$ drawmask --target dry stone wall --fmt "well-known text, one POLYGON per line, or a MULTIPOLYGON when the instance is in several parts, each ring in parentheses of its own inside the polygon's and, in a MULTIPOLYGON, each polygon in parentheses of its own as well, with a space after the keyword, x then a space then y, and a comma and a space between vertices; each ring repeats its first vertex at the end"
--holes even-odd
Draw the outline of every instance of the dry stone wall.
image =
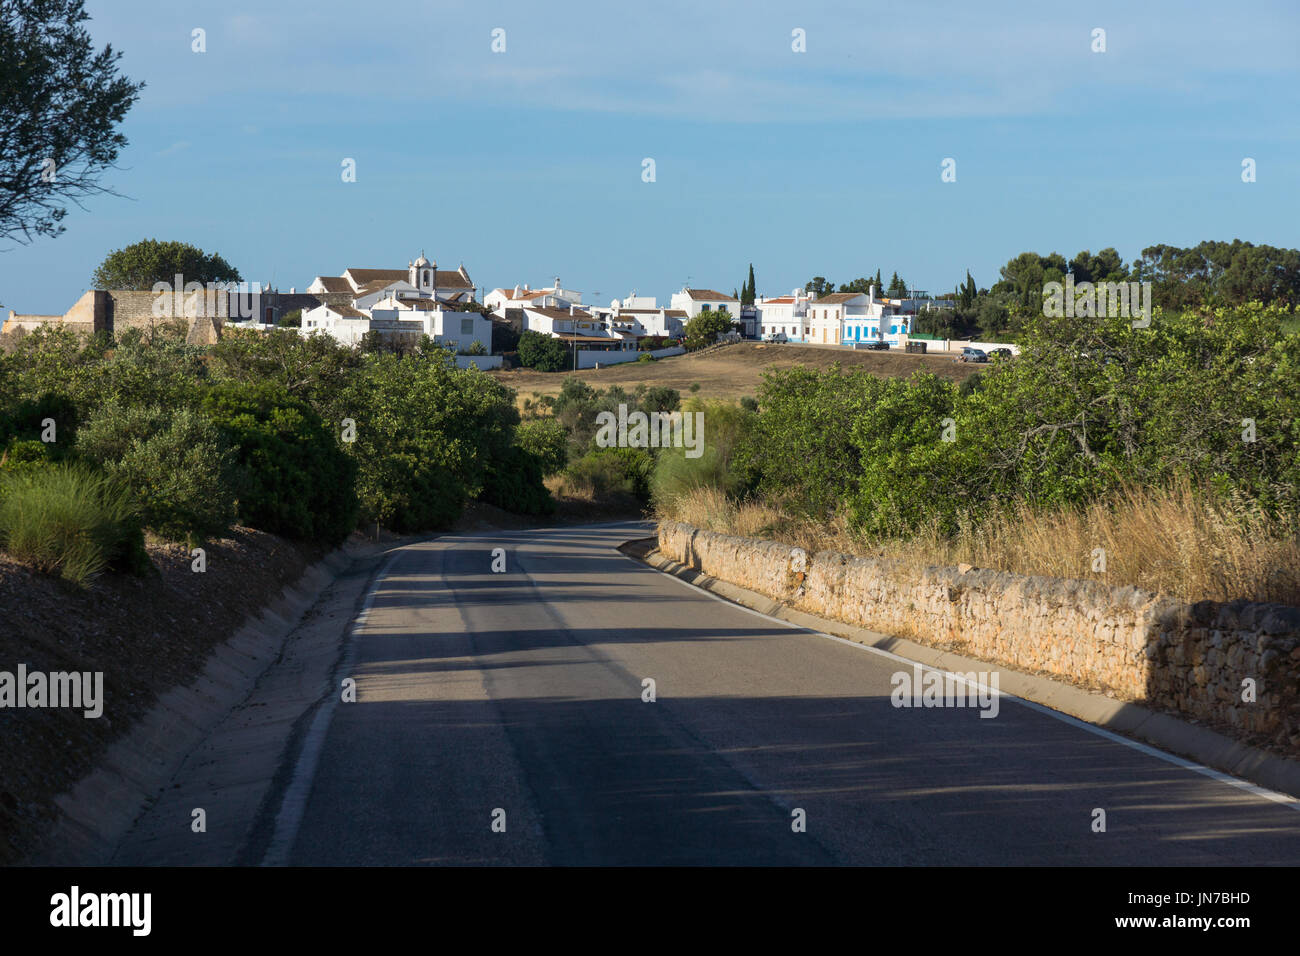
POLYGON ((1249 602, 1181 604, 1132 588, 1115 588, 1094 582, 1027 576, 974 568, 930 567, 916 573, 893 562, 826 552, 813 554, 778 543, 713 533, 680 523, 664 522, 659 526, 659 551, 669 558, 712 577, 743 586, 813 614, 932 645, 949 646, 964 654, 1022 670, 1044 672, 1130 700, 1143 701, 1291 750, 1300 745, 1300 608, 1249 602))

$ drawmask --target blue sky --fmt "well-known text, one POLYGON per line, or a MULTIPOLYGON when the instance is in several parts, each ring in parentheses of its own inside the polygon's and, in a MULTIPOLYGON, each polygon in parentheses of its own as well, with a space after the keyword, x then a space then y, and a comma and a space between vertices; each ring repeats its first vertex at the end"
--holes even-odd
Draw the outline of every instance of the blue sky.
POLYGON ((1300 247, 1300 4, 1278 3, 879 3, 657 2, 650 4, 295 0, 190 2, 87 0, 92 37, 123 51, 123 72, 149 84, 122 128, 131 142, 104 181, 129 198, 97 197, 67 215, 65 235, 0 250, 0 303, 19 312, 62 312, 81 294, 105 253, 142 238, 179 239, 225 255, 248 280, 298 288, 348 267, 402 267, 422 250, 446 269, 463 261, 477 286, 545 285, 556 275, 591 301, 607 302, 633 290, 665 300, 685 283, 731 292, 754 262, 759 294, 781 294, 821 273, 839 284, 879 268, 932 291, 950 290, 970 268, 981 287, 996 281, 998 267, 1021 251, 1073 253, 1113 246, 1129 261, 1147 245, 1233 239, 1300 247), (1242 158, 1257 160, 1257 182, 1241 182, 1242 158), (957 182, 940 182, 945 157, 956 159, 957 182), (191 30, 206 30, 206 53, 191 52, 191 30), (356 159, 357 182, 340 179, 343 158, 356 159), (1106 53, 1092 53, 1092 30, 1106 30, 1106 53), (505 29, 506 52, 491 52, 494 28, 505 29), (656 182, 641 181, 645 157, 656 160, 656 182), (792 52, 795 28, 806 31, 806 53, 792 52))

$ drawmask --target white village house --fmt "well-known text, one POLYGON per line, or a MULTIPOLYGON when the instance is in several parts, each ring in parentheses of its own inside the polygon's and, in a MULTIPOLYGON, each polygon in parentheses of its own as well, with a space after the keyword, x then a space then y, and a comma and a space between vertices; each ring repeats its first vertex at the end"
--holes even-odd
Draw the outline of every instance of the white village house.
POLYGON ((580 292, 564 289, 558 276, 550 288, 530 289, 528 285, 516 286, 511 289, 500 288, 494 289, 484 297, 484 304, 491 312, 504 319, 506 310, 528 306, 566 309, 572 306, 582 306, 582 296, 580 292))
POLYGON ((735 320, 740 318, 740 302, 734 297, 709 289, 700 289, 684 288, 671 296, 670 305, 673 310, 679 310, 685 313, 688 320, 695 317, 702 311, 709 310, 729 313, 735 320))
MULTIPOLYGON (((491 353, 492 329, 490 320, 471 308, 474 304, 472 282, 462 263, 456 271, 440 270, 422 254, 404 270, 349 268, 339 277, 317 276, 308 289, 309 294, 328 295, 334 300, 303 312, 300 329, 301 335, 328 334, 345 344, 356 346, 369 331, 391 336, 402 334, 414 338, 426 334, 441 344, 463 352, 477 343, 485 356, 491 353)), ((458 356, 458 364, 493 365, 483 360, 461 362, 458 356)))

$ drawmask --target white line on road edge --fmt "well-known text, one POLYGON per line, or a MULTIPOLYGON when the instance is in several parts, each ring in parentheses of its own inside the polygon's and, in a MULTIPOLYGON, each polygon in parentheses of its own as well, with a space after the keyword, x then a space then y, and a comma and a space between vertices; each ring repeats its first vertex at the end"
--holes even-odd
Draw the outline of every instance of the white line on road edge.
POLYGON ((276 820, 273 834, 261 863, 265 866, 285 866, 295 843, 334 710, 339 701, 339 677, 350 670, 355 658, 355 636, 364 627, 381 583, 402 550, 397 548, 376 575, 362 608, 347 637, 347 647, 336 671, 331 676, 331 685, 308 730, 289 785, 286 789, 276 820))
MULTIPOLYGON (((998 690, 997 695, 1075 727, 1142 753, 1274 802, 1300 813, 1300 801, 1288 795, 1270 790, 1139 742, 1035 702, 998 690)), ((668 572, 663 572, 614 548, 615 553, 647 570, 661 574, 711 599, 777 624, 834 641, 896 661, 930 670, 964 683, 970 683, 965 678, 936 667, 916 661, 882 649, 804 627, 724 598, 668 572)))

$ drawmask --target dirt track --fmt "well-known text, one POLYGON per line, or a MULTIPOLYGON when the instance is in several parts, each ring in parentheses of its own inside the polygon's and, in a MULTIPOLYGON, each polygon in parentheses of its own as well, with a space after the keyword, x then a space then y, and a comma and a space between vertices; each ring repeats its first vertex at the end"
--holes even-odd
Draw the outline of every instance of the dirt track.
POLYGON ((636 362, 577 372, 544 373, 523 369, 489 373, 518 391, 521 397, 537 393, 548 395, 558 394, 565 376, 574 375, 593 387, 602 389, 616 383, 630 390, 639 384, 669 386, 686 394, 693 382, 700 385, 699 394, 707 397, 733 399, 756 394, 764 371, 800 365, 816 368, 828 368, 837 361, 844 367, 861 367, 879 377, 905 377, 918 370, 927 370, 952 381, 963 381, 982 366, 955 363, 951 357, 909 354, 898 351, 885 352, 863 351, 790 344, 773 345, 745 342, 702 355, 687 354, 649 363, 636 362))

